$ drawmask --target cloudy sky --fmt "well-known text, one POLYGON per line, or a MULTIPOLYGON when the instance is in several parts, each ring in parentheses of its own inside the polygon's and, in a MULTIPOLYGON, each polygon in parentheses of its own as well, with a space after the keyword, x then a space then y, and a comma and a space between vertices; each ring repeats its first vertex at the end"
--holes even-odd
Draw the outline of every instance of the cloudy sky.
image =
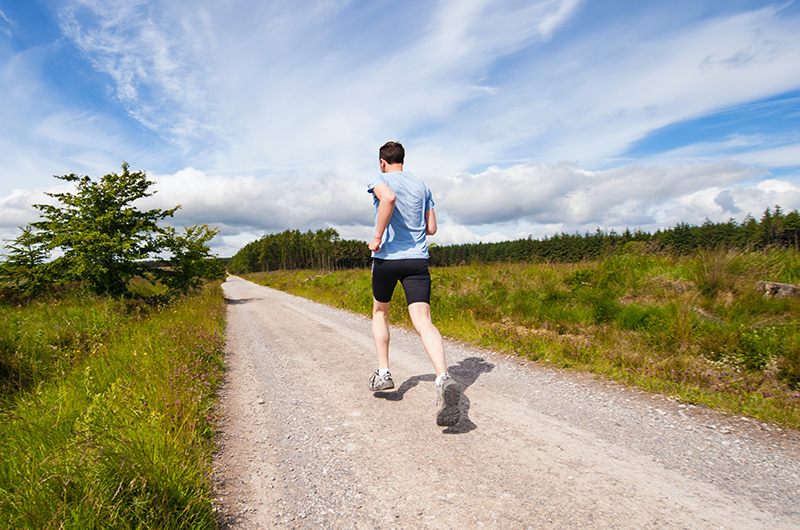
POLYGON ((365 184, 378 168, 377 149, 389 139, 406 145, 406 168, 428 181, 433 191, 441 231, 432 240, 440 244, 498 240, 630 227, 649 231, 683 222, 740 219, 779 203, 786 211, 800 207, 800 2, 729 0, 366 0, 0 0, 0 237, 15 237, 18 227, 39 217, 30 206, 64 183, 52 177, 73 172, 98 177, 118 170, 124 160, 157 182, 147 207, 183 205, 171 225, 205 223, 221 228, 213 249, 224 257, 266 232, 333 227, 345 238, 370 239, 373 205, 365 184))

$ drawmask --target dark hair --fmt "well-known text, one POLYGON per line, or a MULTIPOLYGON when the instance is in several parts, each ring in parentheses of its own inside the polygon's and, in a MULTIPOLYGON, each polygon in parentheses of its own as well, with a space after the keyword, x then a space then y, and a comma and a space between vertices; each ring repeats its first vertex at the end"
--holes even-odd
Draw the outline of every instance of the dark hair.
POLYGON ((402 145, 398 142, 393 142, 389 141, 380 148, 379 154, 379 158, 385 160, 387 164, 403 164, 404 160, 405 151, 402 145))

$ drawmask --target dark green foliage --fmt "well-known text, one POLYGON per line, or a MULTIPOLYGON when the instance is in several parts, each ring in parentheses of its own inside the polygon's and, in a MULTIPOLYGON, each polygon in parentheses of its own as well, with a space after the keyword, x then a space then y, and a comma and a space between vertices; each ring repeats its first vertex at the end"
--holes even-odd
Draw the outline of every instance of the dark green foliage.
POLYGON ((60 249, 64 254, 53 262, 63 267, 64 273, 57 278, 59 282, 84 281, 94 292, 118 295, 126 291, 127 282, 132 278, 143 273, 142 261, 164 249, 163 231, 157 223, 174 214, 178 207, 169 210, 151 209, 143 212, 132 206, 133 201, 153 195, 146 190, 153 184, 142 171, 130 172, 127 162, 122 164, 122 174, 111 173, 104 176, 97 182, 86 176, 80 177, 74 174, 55 177, 76 184, 76 192, 46 193, 58 201, 57 205, 43 204, 34 205, 41 213, 43 220, 33 223, 50 250, 60 249))
POLYGON ((205 278, 213 280, 220 279, 225 279, 226 275, 226 267, 222 259, 215 257, 211 257, 205 260, 205 269, 204 267, 205 278))
POLYGON ((800 332, 793 335, 787 335, 783 342, 783 356, 777 360, 776 364, 777 372, 779 379, 784 381, 794 389, 800 390, 800 332))
POLYGON ((449 266, 473 263, 487 263, 503 261, 516 262, 561 262, 570 263, 600 258, 622 251, 635 250, 639 245, 651 250, 662 250, 680 255, 687 255, 699 249, 722 247, 748 250, 763 249, 770 247, 789 247, 800 251, 800 213, 796 210, 785 214, 779 205, 773 209, 767 208, 760 222, 749 215, 740 223, 732 219, 717 224, 707 219, 701 226, 680 223, 671 229, 659 230, 652 234, 636 230, 632 233, 628 228, 621 234, 599 230, 584 235, 559 233, 538 241, 532 238, 496 243, 486 243, 440 246, 432 246, 430 250, 431 264, 437 266, 449 266))
POLYGON ((269 234, 256 241, 249 243, 230 259, 228 267, 231 272, 236 273, 262 272, 276 270, 311 269, 336 270, 368 267, 371 262, 371 255, 366 242, 351 240, 341 240, 335 229, 329 228, 324 230, 310 231, 304 233, 298 230, 288 230, 278 234, 269 234))
POLYGON ((476 262, 485 263, 502 261, 519 262, 541 261, 546 262, 576 262, 586 259, 594 259, 609 255, 622 248, 627 242, 647 242, 653 238, 650 234, 638 231, 631 233, 628 229, 621 235, 613 231, 607 233, 599 229, 594 233, 588 233, 584 235, 557 234, 551 237, 538 240, 532 238, 496 243, 482 243, 431 247, 430 252, 431 264, 437 266, 449 266, 476 262))
POLYGON ((668 319, 665 309, 658 306, 644 306, 637 304, 631 304, 620 308, 617 314, 616 321, 620 328, 626 330, 646 332, 654 334, 659 334, 663 332, 665 323, 668 319))
POLYGON ((154 209, 140 211, 132 203, 152 195, 147 189, 153 184, 142 171, 131 172, 127 163, 122 163, 122 174, 110 173, 95 181, 87 176, 67 175, 55 177, 75 184, 74 192, 48 193, 57 203, 33 205, 40 210, 41 220, 21 229, 22 233, 6 246, 10 250, 0 268, 0 279, 22 296, 36 295, 53 290, 54 285, 83 284, 95 293, 115 296, 130 295, 130 281, 135 277, 150 278, 154 275, 173 291, 184 292, 199 287, 201 278, 216 279, 225 277, 224 265, 211 255, 207 244, 218 231, 205 225, 188 226, 182 235, 177 235, 173 228, 160 226, 160 222, 173 215, 179 206, 168 210, 154 209), (153 268, 153 257, 168 255, 158 261, 159 268, 153 268), (50 262, 46 261, 52 251, 57 251, 58 257, 50 262))
POLYGON ((782 354, 782 346, 783 336, 779 334, 774 326, 769 326, 758 328, 749 328, 741 325, 738 333, 740 361, 741 365, 748 369, 755 370, 761 370, 765 368, 772 359, 775 359, 782 354))
POLYGON ((586 269, 578 269, 563 281, 574 291, 585 285, 591 285, 591 282, 594 277, 594 271, 586 269))
POLYGON ((598 324, 608 323, 614 321, 620 308, 620 305, 613 294, 610 290, 605 289, 598 290, 583 298, 582 302, 593 308, 594 322, 598 324))
POLYGON ((49 255, 46 243, 40 234, 35 233, 33 227, 29 226, 19 227, 22 232, 16 239, 5 242, 8 253, 4 262, 0 264, 0 277, 16 289, 26 295, 34 295, 39 293, 48 281, 48 271, 45 262, 49 255))
MULTIPOLYGON (((188 292, 199 287, 201 283, 201 278, 220 278, 220 263, 211 260, 211 252, 206 244, 218 233, 218 229, 211 229, 206 225, 196 224, 192 227, 186 227, 182 235, 178 235, 173 228, 167 227, 164 231, 165 241, 164 246, 172 255, 171 259, 162 263, 162 267, 154 271, 163 284, 174 291, 188 292)), ((224 277, 224 268, 221 275, 224 277)))

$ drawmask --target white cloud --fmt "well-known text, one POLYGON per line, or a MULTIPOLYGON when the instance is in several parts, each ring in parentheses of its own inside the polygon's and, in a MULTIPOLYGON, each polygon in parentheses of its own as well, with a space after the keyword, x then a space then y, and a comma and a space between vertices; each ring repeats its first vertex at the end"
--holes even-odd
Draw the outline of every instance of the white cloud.
POLYGON ((38 189, 34 191, 23 189, 13 189, 7 196, 0 196, 0 254, 4 253, 5 241, 14 239, 22 233, 19 229, 31 223, 40 220, 40 211, 32 205, 37 204, 55 204, 54 199, 46 195, 45 192, 58 193, 71 191, 75 187, 70 183, 60 183, 49 189, 38 189))
MULTIPOLYGON (((778 204, 788 211, 800 208, 800 182, 783 179, 753 180, 761 171, 731 162, 668 167, 631 165, 604 171, 590 172, 565 164, 526 164, 505 169, 493 168, 478 174, 463 173, 431 181, 440 229, 429 241, 440 245, 500 241, 531 236, 539 238, 561 232, 592 232, 597 228, 623 230, 627 228, 651 231, 684 222, 699 224, 706 218, 722 222, 733 216, 740 220, 749 212, 758 218, 766 208, 778 204)), ((332 173, 313 176, 287 175, 257 178, 252 176, 223 177, 188 168, 171 175, 153 176, 155 195, 136 204, 140 208, 171 208, 181 203, 182 207, 167 224, 178 227, 199 223, 220 227, 220 233, 211 244, 214 251, 226 257, 233 254, 246 243, 263 235, 289 229, 312 230, 332 226, 346 239, 369 239, 373 229, 373 206, 364 183, 332 173)), ((46 200, 43 191, 66 191, 65 184, 51 189, 34 192, 19 189, 0 199, 0 236, 15 237, 16 227, 37 219, 39 213, 29 205, 46 200)))
POLYGON ((17 227, 22 226, 34 221, 38 220, 38 210, 33 209, 32 204, 36 202, 43 202, 41 195, 24 189, 14 189, 10 194, 4 197, 0 198, 0 229, 7 233, 15 233, 17 227))
POLYGON ((436 235, 427 237, 428 243, 442 246, 458 244, 483 243, 490 243, 506 241, 527 237, 528 233, 520 233, 511 235, 496 231, 483 235, 472 230, 468 227, 451 221, 445 221, 439 228, 436 235))
POLYGON ((437 234, 428 238, 428 242, 432 244, 434 243, 441 246, 446 245, 466 243, 476 243, 480 241, 479 236, 463 225, 445 221, 438 228, 437 234))
MULTIPOLYGON (((635 165, 598 172, 583 171, 566 164, 528 164, 505 169, 493 168, 476 175, 465 173, 430 182, 434 193, 440 230, 431 240, 439 244, 501 240, 522 237, 527 233, 550 233, 606 227, 621 229, 639 227, 650 230, 684 221, 700 223, 706 217, 725 219, 732 207, 757 212, 777 203, 788 209, 800 208, 795 185, 783 180, 752 181, 761 171, 730 162, 669 167, 635 165), (723 191, 729 193, 726 210, 717 199, 723 191), (497 227, 493 229, 476 231, 479 226, 497 227)), ((260 234, 294 228, 305 230, 329 226, 339 228, 341 236, 367 239, 371 233, 373 206, 362 182, 330 174, 307 177, 293 175, 271 178, 209 176, 202 172, 189 168, 173 175, 155 177, 157 194, 148 203, 163 208, 183 204, 173 224, 191 224, 199 222, 222 226, 224 236, 244 231, 260 234)))
POLYGON ((257 240, 264 235, 264 232, 239 232, 232 235, 219 234, 208 244, 214 254, 220 257, 231 257, 249 242, 257 240))
POLYGON ((604 171, 586 172, 568 164, 526 164, 502 170, 494 167, 480 174, 460 174, 438 182, 441 187, 442 198, 436 205, 458 222, 469 225, 492 224, 524 219, 539 223, 566 223, 572 225, 595 223, 601 226, 611 226, 653 224, 659 221, 650 210, 661 202, 700 190, 735 183, 759 175, 760 170, 729 162, 711 164, 698 164, 668 167, 631 165, 604 171))
POLYGON ((147 176, 156 183, 152 189, 156 192, 152 197, 142 200, 140 207, 170 209, 180 204, 181 208, 168 223, 174 226, 188 226, 198 222, 220 227, 220 238, 228 248, 242 241, 242 234, 261 234, 293 229, 308 230, 330 226, 345 227, 343 237, 355 228, 361 238, 365 238, 364 227, 372 222, 373 210, 372 201, 366 191, 366 184, 329 173, 310 177, 291 175, 258 178, 250 176, 232 178, 206 174, 193 168, 188 168, 170 176, 147 176))
POLYGON ((761 149, 739 154, 733 155, 732 158, 745 164, 758 165, 763 165, 769 167, 800 166, 800 143, 794 143, 794 144, 766 149, 761 149))
POLYGON ((722 222, 732 217, 740 222, 747 214, 759 219, 766 209, 779 205, 786 211, 800 209, 800 187, 789 182, 770 179, 764 188, 760 183, 754 186, 740 185, 731 186, 726 189, 714 188, 701 190, 675 198, 659 206, 660 217, 665 222, 664 226, 673 226, 681 221, 700 225, 707 217, 715 222, 722 222), (716 200, 720 194, 727 198, 727 203, 722 205, 716 200))

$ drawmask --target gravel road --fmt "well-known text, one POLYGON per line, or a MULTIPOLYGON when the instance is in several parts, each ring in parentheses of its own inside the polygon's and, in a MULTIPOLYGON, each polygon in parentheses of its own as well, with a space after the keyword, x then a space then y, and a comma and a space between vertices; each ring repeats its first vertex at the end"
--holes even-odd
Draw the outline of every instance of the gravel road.
POLYGON ((221 390, 219 448, 214 458, 215 507, 223 528, 360 529, 473 529, 609 528, 764 529, 800 528, 800 435, 749 419, 726 415, 578 374, 563 372, 445 339, 450 374, 464 386, 461 423, 451 428, 436 427, 434 377, 431 365, 415 333, 392 327, 391 358, 396 391, 372 394, 366 387, 376 364, 369 319, 231 277, 223 286, 228 300, 227 345, 228 374, 221 390))

